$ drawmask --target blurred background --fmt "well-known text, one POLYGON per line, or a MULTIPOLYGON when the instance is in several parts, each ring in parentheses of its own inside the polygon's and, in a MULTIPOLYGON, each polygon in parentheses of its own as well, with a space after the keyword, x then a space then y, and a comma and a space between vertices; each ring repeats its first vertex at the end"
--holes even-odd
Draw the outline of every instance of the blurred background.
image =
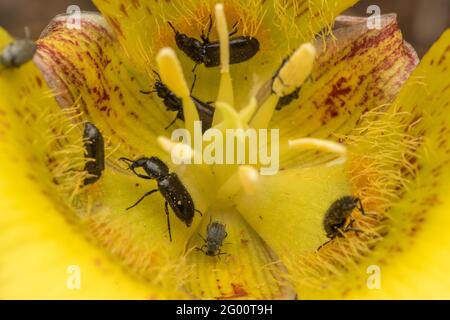
MULTIPOLYGON (((420 56, 422 56, 445 29, 450 27, 450 0, 372 0, 364 0, 359 2, 356 6, 348 10, 346 14, 362 16, 368 16, 372 14, 366 12, 369 5, 379 5, 382 14, 394 12, 398 14, 399 23, 405 39, 414 46, 420 56)), ((24 26, 28 26, 31 32, 31 38, 37 38, 52 17, 60 13, 66 12, 67 7, 71 5, 77 5, 83 10, 95 10, 95 7, 90 0, 0 0, 0 25, 16 37, 25 37, 24 26)))

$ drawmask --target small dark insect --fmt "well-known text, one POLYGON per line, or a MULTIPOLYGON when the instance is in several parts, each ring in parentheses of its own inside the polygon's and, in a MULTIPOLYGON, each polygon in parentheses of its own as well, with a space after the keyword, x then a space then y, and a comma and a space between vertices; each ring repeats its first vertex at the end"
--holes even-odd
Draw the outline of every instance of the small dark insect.
POLYGON ((335 201, 329 208, 325 214, 323 221, 323 227, 326 233, 326 235, 330 240, 321 245, 318 250, 332 240, 337 237, 343 237, 345 233, 349 231, 362 232, 360 229, 355 228, 354 229, 352 225, 355 219, 350 218, 351 219, 349 223, 347 223, 350 216, 353 210, 356 208, 365 216, 365 212, 360 199, 356 197, 352 196, 344 196, 335 201))
POLYGON ((144 198, 158 191, 159 191, 165 200, 165 212, 167 217, 167 221, 170 241, 172 241, 168 205, 168 203, 178 218, 185 223, 188 228, 192 223, 195 211, 201 215, 200 211, 196 209, 191 196, 175 172, 169 173, 169 169, 163 161, 156 157, 144 157, 134 161, 126 158, 120 158, 119 160, 126 162, 130 169, 137 176, 144 179, 155 179, 157 182, 158 188, 145 193, 136 203, 126 209, 128 210, 139 204, 144 198), (145 171, 146 175, 138 173, 136 169, 140 167, 145 171))
MULTIPOLYGON (((220 65, 220 45, 219 41, 210 42, 209 38, 212 27, 212 19, 210 15, 210 21, 207 34, 205 35, 202 31, 201 41, 195 38, 189 37, 185 34, 181 33, 169 22, 168 23, 175 33, 175 40, 178 47, 181 50, 196 63, 193 70, 194 71, 197 65, 203 63, 207 67, 215 67, 220 65)), ((230 56, 230 64, 237 64, 251 59, 259 50, 260 46, 259 42, 256 38, 245 36, 231 37, 237 33, 236 23, 232 28, 232 32, 229 34, 230 56)))
MULTIPOLYGON (((177 114, 173 121, 165 128, 166 130, 172 126, 177 119, 184 121, 183 107, 181 98, 177 97, 161 80, 160 75, 156 71, 152 71, 157 75, 157 80, 155 83, 152 91, 139 91, 144 94, 157 93, 158 97, 162 99, 165 106, 167 110, 172 111, 176 111, 177 114)), ((195 97, 191 95, 191 98, 195 105, 199 114, 200 121, 202 122, 202 131, 204 132, 210 128, 211 128, 215 109, 211 104, 211 102, 204 102, 195 97)), ((195 85, 196 78, 195 76, 191 89, 191 94, 195 85)))
POLYGON ((216 256, 226 254, 221 252, 221 247, 225 238, 227 237, 227 233, 225 230, 225 225, 218 221, 210 222, 207 227, 207 234, 206 239, 202 238, 205 243, 201 248, 195 248, 209 256, 216 256), (206 248, 206 250, 203 249, 206 248))
POLYGON ((88 122, 84 125, 83 139, 84 143, 85 155, 86 162, 84 170, 90 175, 84 179, 84 185, 92 184, 98 180, 101 176, 102 172, 105 168, 105 161, 104 140, 99 130, 92 123, 88 122))
POLYGON ((36 51, 37 47, 35 42, 31 40, 24 39, 20 39, 15 41, 11 43, 3 49, 0 54, 0 64, 1 64, 8 68, 17 68, 26 63, 32 59, 36 51))
POLYGON ((301 88, 302 87, 298 87, 291 93, 284 96, 280 97, 276 106, 276 110, 280 110, 284 107, 288 105, 294 100, 298 99, 301 88))
MULTIPOLYGON (((276 106, 276 110, 280 110, 284 107, 290 104, 294 100, 299 98, 299 94, 301 89, 301 87, 297 87, 293 92, 284 96, 280 97, 278 102, 276 106)), ((282 68, 289 59, 289 57, 285 58, 273 77, 272 78, 272 84, 275 79, 278 78, 280 82, 284 85, 283 81, 280 76, 279 78, 279 73, 282 68)))

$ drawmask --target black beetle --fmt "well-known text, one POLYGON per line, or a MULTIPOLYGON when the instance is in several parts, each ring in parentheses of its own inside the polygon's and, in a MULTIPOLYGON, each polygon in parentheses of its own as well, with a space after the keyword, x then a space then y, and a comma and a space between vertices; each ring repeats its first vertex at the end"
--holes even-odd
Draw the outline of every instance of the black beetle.
MULTIPOLYGON (((177 119, 184 121, 183 107, 182 103, 182 99, 178 97, 162 82, 159 74, 155 71, 153 71, 157 77, 157 79, 155 82, 153 91, 139 91, 144 94, 157 93, 158 97, 162 99, 165 106, 167 110, 172 111, 176 111, 177 114, 173 121, 165 128, 166 130, 172 126, 177 119)), ((215 109, 211 104, 211 102, 204 102, 195 97, 191 95, 191 98, 195 105, 199 115, 200 120, 202 123, 202 131, 204 132, 212 126, 213 117, 215 109)), ((196 77, 194 77, 194 81, 191 88, 191 93, 195 85, 196 77)))
POLYGON ((218 221, 210 222, 207 227, 207 234, 206 239, 202 238, 205 243, 201 248, 195 248, 209 256, 217 256, 223 254, 220 250, 224 240, 227 236, 227 232, 225 230, 225 225, 218 221), (206 251, 203 249, 206 248, 206 251))
MULTIPOLYGON (((207 67, 215 67, 220 65, 220 42, 216 41, 210 42, 209 37, 212 27, 212 19, 210 15, 210 21, 208 31, 206 37, 202 32, 201 41, 195 38, 190 37, 185 34, 181 33, 169 22, 168 23, 175 33, 175 40, 178 48, 182 51, 196 63, 193 70, 194 71, 197 65, 202 63, 207 67)), ((241 36, 229 38, 230 54, 230 64, 237 64, 249 60, 259 51, 260 45, 258 40, 255 37, 241 36)), ((238 32, 234 25, 232 32, 228 35, 231 37, 238 32)))
MULTIPOLYGON (((294 100, 299 98, 299 94, 301 89, 301 85, 300 87, 298 87, 292 92, 279 98, 278 102, 275 109, 279 111, 280 110, 284 107, 288 105, 294 100)), ((283 60, 283 61, 280 66, 275 73, 275 74, 272 78, 272 85, 276 78, 284 85, 284 83, 280 76, 279 78, 279 73, 282 68, 289 59, 289 57, 288 57, 283 60)))
POLYGON ((284 96, 280 97, 276 106, 276 110, 280 110, 284 107, 288 105, 294 100, 299 98, 299 94, 301 89, 301 87, 297 87, 293 92, 284 96))
POLYGON ((178 218, 183 221, 186 225, 188 227, 192 224, 194 213, 197 212, 202 215, 200 211, 196 209, 191 196, 175 172, 169 173, 169 169, 163 161, 156 157, 145 157, 135 160, 131 160, 123 157, 118 160, 126 162, 135 175, 144 179, 155 179, 157 182, 158 188, 145 193, 136 203, 126 209, 128 210, 136 206, 146 197, 158 191, 159 191, 165 200, 165 212, 167 216, 168 229, 169 233, 170 241, 172 241, 168 205, 168 203, 178 218), (147 175, 141 174, 135 171, 139 167, 143 169, 147 175))
POLYGON ((21 39, 13 42, 6 46, 0 54, 0 63, 8 68, 17 68, 26 63, 32 59, 37 49, 36 43, 34 41, 25 39, 21 39))
POLYGON ((84 179, 84 185, 88 185, 93 183, 97 181, 100 177, 102 173, 105 168, 105 159, 104 140, 102 135, 96 126, 89 122, 86 122, 84 128, 83 137, 85 153, 85 157, 86 161, 84 170, 90 175, 84 179))
POLYGON ((359 229, 355 228, 354 229, 352 225, 355 219, 352 219, 347 225, 347 221, 353 210, 356 208, 365 216, 365 212, 360 199, 356 197, 352 196, 344 196, 332 203, 332 204, 326 212, 323 221, 323 227, 329 240, 319 247, 318 250, 329 242, 337 237, 343 237, 345 232, 352 231, 359 232, 363 232, 359 229))

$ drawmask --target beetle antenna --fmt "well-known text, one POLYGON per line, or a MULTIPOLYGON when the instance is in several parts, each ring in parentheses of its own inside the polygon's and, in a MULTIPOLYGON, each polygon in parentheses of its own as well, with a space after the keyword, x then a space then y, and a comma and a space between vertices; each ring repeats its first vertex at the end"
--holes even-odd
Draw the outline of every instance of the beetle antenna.
POLYGON ((163 129, 166 130, 170 128, 176 121, 178 118, 178 113, 177 115, 174 119, 174 120, 170 122, 168 126, 163 129))
POLYGON ((363 215, 366 215, 365 211, 363 207, 361 199, 358 198, 359 208, 358 208, 363 215))
POLYGON ((169 20, 168 23, 168 24, 172 29, 175 33, 176 35, 180 33, 175 29, 175 28, 169 20))
POLYGON ((152 71, 156 76, 158 79, 159 80, 161 81, 161 79, 160 75, 156 70, 152 69, 152 71))
POLYGON ((194 73, 194 78, 191 88, 191 90, 190 91, 192 96, 193 89, 194 89, 197 77, 196 73, 195 75, 194 73))
POLYGON ((149 94, 157 92, 156 90, 146 91, 140 90, 140 93, 145 94, 149 94))
POLYGON ((199 237, 206 243, 207 242, 205 238, 199 233, 198 232, 199 237))

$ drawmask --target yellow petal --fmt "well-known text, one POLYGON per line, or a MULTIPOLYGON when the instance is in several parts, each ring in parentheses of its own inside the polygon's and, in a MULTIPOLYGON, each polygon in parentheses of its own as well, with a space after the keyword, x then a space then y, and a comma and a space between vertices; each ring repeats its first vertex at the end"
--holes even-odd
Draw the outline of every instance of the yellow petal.
POLYGON ((193 225, 190 229, 173 214, 169 215, 173 238, 173 244, 169 240, 167 219, 164 209, 164 198, 158 193, 153 194, 136 207, 128 211, 125 209, 136 202, 143 194, 157 187, 155 182, 140 179, 131 173, 124 164, 117 161, 121 156, 133 159, 144 156, 157 156, 167 163, 172 171, 178 171, 182 182, 186 185, 193 198, 197 209, 204 212, 207 207, 204 189, 208 185, 210 176, 203 172, 198 172, 193 165, 187 176, 182 166, 172 167, 169 156, 158 146, 157 140, 158 134, 168 134, 163 128, 170 122, 171 113, 165 111, 161 101, 155 102, 158 97, 142 95, 139 91, 148 89, 152 83, 145 83, 145 79, 129 70, 124 54, 112 35, 105 21, 100 15, 93 13, 82 13, 81 18, 81 29, 69 29, 65 27, 69 17, 65 15, 58 16, 51 22, 39 43, 37 58, 38 64, 54 91, 64 93, 58 97, 58 101, 63 108, 74 103, 81 114, 81 119, 93 122, 110 142, 112 151, 107 160, 107 168, 97 186, 91 190, 89 194, 80 196, 81 207, 79 211, 83 212, 83 223, 98 242, 134 272, 147 279, 156 279, 155 272, 175 272, 181 263, 184 246, 200 220, 196 214, 193 225))
MULTIPOLYGON (((61 190, 55 183, 53 174, 55 167, 49 166, 49 160, 58 155, 53 138, 62 144, 69 137, 54 136, 65 122, 58 122, 59 109, 43 78, 33 63, 28 63, 19 69, 7 70, 0 74, 0 148, 1 152, 0 163, 2 169, 0 173, 0 261, 0 297, 12 299, 108 299, 129 298, 142 299, 183 297, 161 287, 140 282, 121 268, 119 264, 112 261, 110 256, 96 247, 87 239, 79 225, 71 217, 71 209, 62 196, 61 190)), ((0 28, 0 47, 9 42, 11 38, 0 28)))
POLYGON ((370 258, 370 263, 379 265, 381 270, 381 290, 364 290, 352 293, 349 297, 386 298, 431 298, 446 299, 450 298, 450 282, 446 272, 450 266, 450 239, 448 228, 450 221, 450 204, 448 179, 450 174, 449 159, 450 150, 448 144, 450 119, 448 111, 450 96, 450 80, 448 73, 450 66, 450 30, 447 30, 424 57, 419 66, 406 83, 392 107, 403 112, 408 112, 403 119, 404 123, 410 124, 409 134, 419 137, 423 142, 417 153, 417 163, 414 158, 410 160, 417 171, 417 175, 409 186, 408 190, 388 214, 392 219, 392 230, 370 258))

